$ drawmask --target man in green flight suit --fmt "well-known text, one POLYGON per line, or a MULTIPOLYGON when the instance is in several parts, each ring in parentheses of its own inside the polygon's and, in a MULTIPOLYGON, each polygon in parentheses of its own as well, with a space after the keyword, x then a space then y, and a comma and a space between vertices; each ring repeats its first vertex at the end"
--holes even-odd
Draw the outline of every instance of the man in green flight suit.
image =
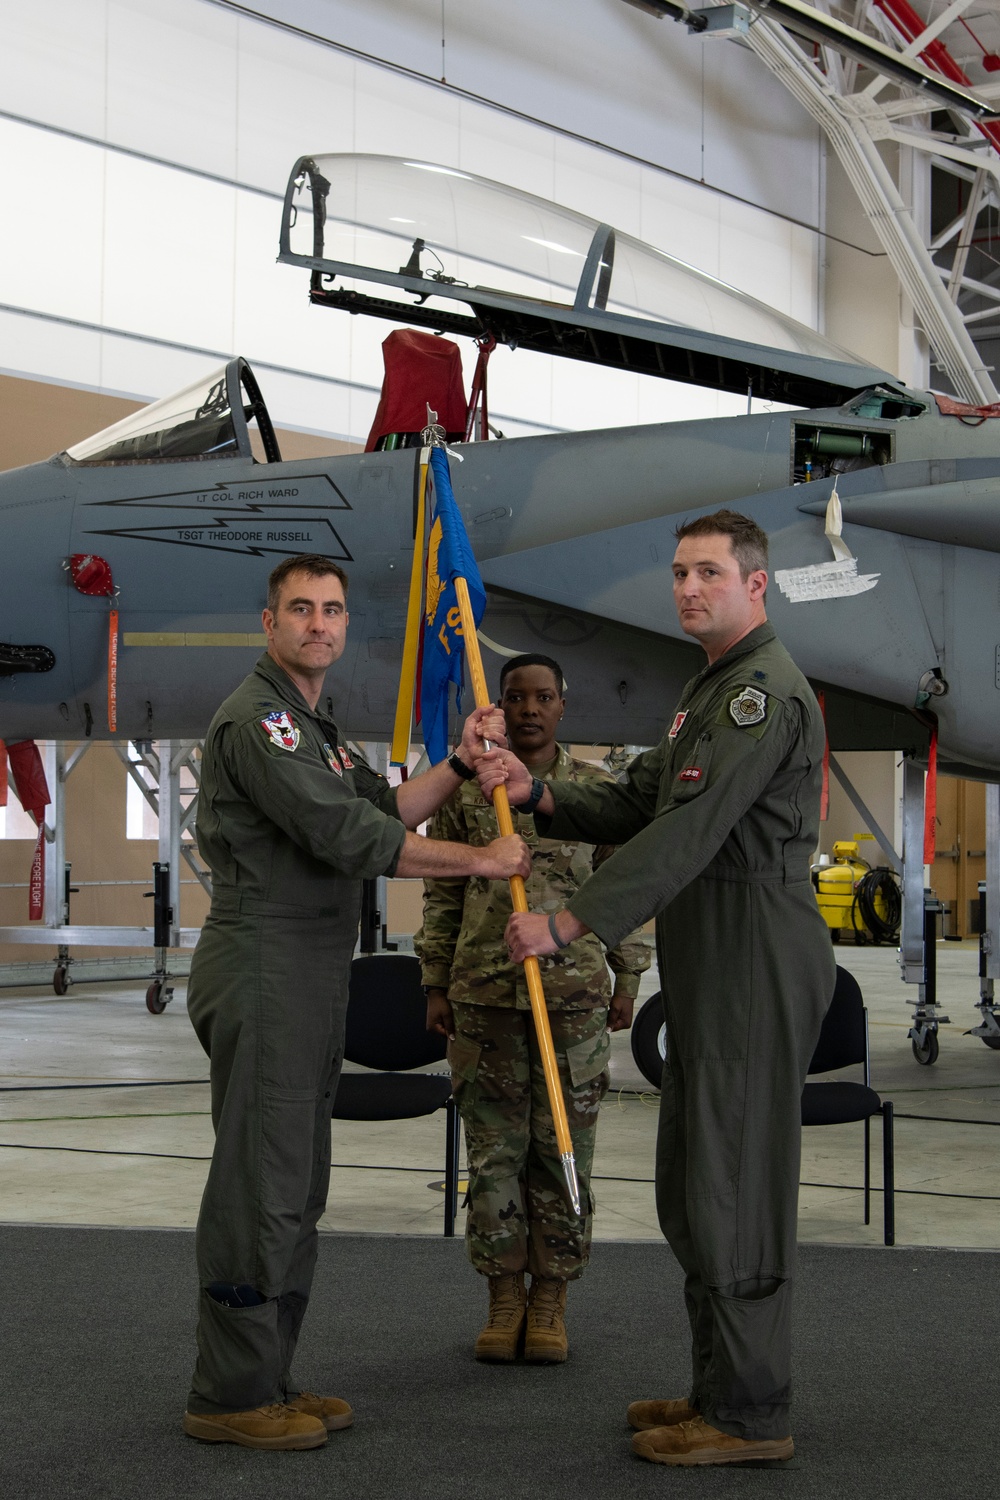
POLYGON ((414 832, 473 771, 484 737, 504 736, 499 709, 477 709, 465 724, 459 753, 396 789, 347 751, 328 704, 319 706, 326 671, 345 651, 347 574, 327 557, 301 554, 272 571, 263 619, 268 651, 215 715, 205 740, 197 820, 198 845, 213 874, 212 905, 192 962, 188 1001, 191 1020, 210 1061, 215 1146, 198 1222, 196 1245, 200 1286, 197 1361, 183 1424, 185 1433, 204 1440, 275 1449, 316 1447, 353 1419, 347 1402, 303 1392, 291 1383, 290 1367, 316 1264, 317 1221, 325 1208, 330 1168, 330 1116, 341 1065, 350 964, 358 929, 362 879, 381 875, 505 877, 531 869, 527 848, 516 835, 479 848, 424 840, 414 832))
POLYGON ((795 1259, 802 1086, 834 986, 834 960, 808 875, 817 835, 825 732, 816 699, 766 620, 767 540, 759 526, 726 509, 680 527, 673 567, 675 601, 682 629, 703 644, 709 663, 687 685, 662 743, 633 760, 624 785, 540 784, 509 751, 493 751, 479 763, 484 793, 505 779, 512 805, 532 805, 541 835, 607 841, 622 846, 556 914, 513 914, 506 930, 512 958, 549 955, 593 929, 608 946, 654 914, 667 1034, 656 1161, 657 1207, 664 1233, 686 1274, 685 1293, 692 1334, 693 1383, 688 1398, 633 1402, 628 1412, 636 1454, 656 1462, 685 1465, 791 1458, 794 1450, 789 1427, 791 1293, 795 1259))
MULTIPOLYGON (((505 1363, 515 1360, 523 1336, 526 1361, 560 1364, 569 1352, 564 1317, 567 1282, 581 1276, 589 1257, 593 1210, 589 1182, 599 1107, 608 1085, 609 1031, 629 1027, 641 973, 649 966, 649 948, 636 934, 606 953, 597 937, 590 934, 542 964, 542 981, 573 1140, 583 1213, 577 1217, 568 1202, 523 969, 510 963, 503 931, 512 909, 509 888, 475 878, 425 881, 424 923, 415 940, 428 999, 428 1027, 447 1035, 455 1096, 464 1122, 470 1176, 466 1244, 472 1264, 489 1282, 489 1318, 475 1345, 478 1360, 505 1363), (608 977, 609 966, 616 978, 612 995, 608 977), (530 1294, 525 1290, 525 1271, 531 1274, 530 1294)), ((511 658, 500 673, 500 698, 508 741, 534 773, 558 782, 611 782, 606 770, 571 755, 555 738, 566 705, 561 667, 548 656, 532 654, 511 658)), ((532 871, 525 889, 535 910, 557 911, 613 850, 564 840, 539 839, 530 816, 521 816, 516 825, 532 851, 532 871)), ((460 787, 436 814, 429 831, 432 837, 482 846, 496 836, 496 813, 473 782, 460 787)))

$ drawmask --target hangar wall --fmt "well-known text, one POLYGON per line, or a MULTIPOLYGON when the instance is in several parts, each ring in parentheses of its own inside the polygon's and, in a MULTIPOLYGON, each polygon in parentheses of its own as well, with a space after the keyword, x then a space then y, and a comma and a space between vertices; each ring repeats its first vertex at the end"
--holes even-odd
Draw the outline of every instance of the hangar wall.
MULTIPOLYGON (((0 0, 0 186, 9 225, 0 249, 0 467, 34 461, 97 429, 137 403, 170 392, 240 351, 254 363, 288 455, 364 440, 376 404, 385 327, 309 308, 303 273, 275 265, 280 201, 291 164, 305 150, 340 150, 419 155, 490 176, 613 222, 894 368, 899 297, 856 206, 839 186, 836 236, 825 235, 827 155, 817 129, 749 52, 643 15, 615 0, 510 0, 503 8, 485 0, 262 0, 254 9, 214 0, 0 0)), ((506 432, 520 433, 720 415, 745 409, 742 399, 499 350, 491 368, 491 411, 506 432)), ((103 876, 146 877, 152 850, 124 843, 124 819, 108 813, 125 786, 120 766, 97 755, 71 842, 103 876)), ((0 845, 0 883, 23 880, 28 846, 0 845)), ((80 920, 102 920, 107 895, 81 897, 80 920)), ((23 892, 6 891, 0 899, 6 921, 22 920, 23 892)))
MULTIPOLYGON (((706 42, 612 0, 556 0, 545 6, 445 5, 447 82, 435 81, 431 43, 442 14, 438 0, 265 6, 302 27, 322 25, 336 46, 208 0, 50 0, 0 0, 0 190, 13 226, 0 245, 0 371, 138 398, 166 394, 238 351, 253 362, 278 423, 356 441, 367 433, 381 378, 382 326, 308 307, 304 273, 275 265, 280 197, 295 157, 313 149, 415 154, 496 177, 613 222, 815 326, 821 319, 823 155, 816 130, 753 56, 727 43, 706 42), (613 149, 593 143, 604 132, 613 149)), ((740 399, 503 351, 493 361, 492 409, 508 433, 708 416, 743 409, 740 399)))

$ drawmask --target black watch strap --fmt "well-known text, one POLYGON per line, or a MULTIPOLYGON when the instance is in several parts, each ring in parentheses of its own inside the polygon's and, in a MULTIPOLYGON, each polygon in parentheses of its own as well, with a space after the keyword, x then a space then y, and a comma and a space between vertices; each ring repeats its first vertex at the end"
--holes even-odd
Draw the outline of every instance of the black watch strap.
POLYGON ((458 754, 454 752, 448 757, 447 763, 454 773, 463 779, 467 781, 475 778, 476 774, 475 770, 462 761, 458 754))
POLYGON ((532 779, 530 795, 525 802, 517 805, 514 810, 521 814, 533 814, 546 790, 546 783, 536 777, 532 779))

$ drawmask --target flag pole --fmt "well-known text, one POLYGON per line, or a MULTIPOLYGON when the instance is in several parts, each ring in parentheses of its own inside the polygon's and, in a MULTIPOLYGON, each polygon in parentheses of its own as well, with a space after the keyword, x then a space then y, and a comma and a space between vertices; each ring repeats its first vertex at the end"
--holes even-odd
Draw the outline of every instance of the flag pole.
POLYGON ((417 659, 419 646, 426 523, 426 500, 430 447, 425 446, 420 450, 416 521, 402 664, 390 756, 390 765, 407 765, 412 731, 417 659))
MULTIPOLYGON (((523 964, 561 1163, 570 1200, 576 1215, 581 1215, 580 1195, 573 1147, 537 957, 529 954, 523 964)), ((487 687, 467 580, 459 575, 454 581, 475 703, 478 708, 488 706, 492 701, 487 687)), ((500 834, 507 837, 515 832, 506 786, 500 784, 493 790, 492 798, 500 834)), ((514 912, 529 912, 523 878, 515 875, 508 880, 514 912)))

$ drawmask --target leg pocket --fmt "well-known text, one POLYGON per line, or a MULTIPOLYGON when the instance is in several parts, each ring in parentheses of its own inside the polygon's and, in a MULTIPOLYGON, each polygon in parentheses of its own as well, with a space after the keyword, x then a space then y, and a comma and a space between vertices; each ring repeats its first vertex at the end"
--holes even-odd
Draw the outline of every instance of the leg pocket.
POLYGON ((607 1066, 611 1044, 610 1035, 603 1025, 597 1035, 585 1038, 567 1047, 564 1054, 567 1069, 571 1083, 574 1088, 580 1087, 590 1082, 604 1072, 607 1066))
POLYGON ((476 1081, 482 1050, 481 1044, 458 1032, 454 1041, 448 1041, 446 1057, 452 1076, 453 1095, 459 1105, 468 1097, 476 1081))

